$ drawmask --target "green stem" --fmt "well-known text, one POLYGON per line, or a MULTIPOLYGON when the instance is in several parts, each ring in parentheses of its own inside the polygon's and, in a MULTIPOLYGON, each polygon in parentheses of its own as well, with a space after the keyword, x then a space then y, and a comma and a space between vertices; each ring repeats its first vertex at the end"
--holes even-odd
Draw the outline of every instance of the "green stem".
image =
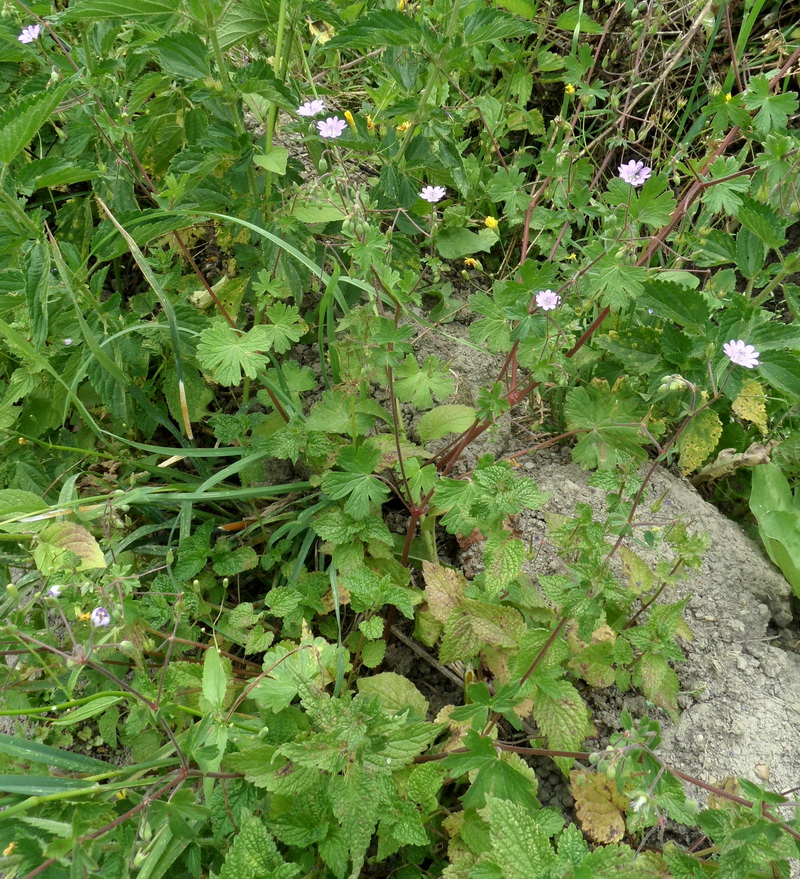
POLYGON ((790 275, 796 272, 800 263, 800 253, 794 253, 784 262, 779 272, 759 294, 752 301, 753 306, 760 306, 770 297, 775 288, 779 285, 790 275))

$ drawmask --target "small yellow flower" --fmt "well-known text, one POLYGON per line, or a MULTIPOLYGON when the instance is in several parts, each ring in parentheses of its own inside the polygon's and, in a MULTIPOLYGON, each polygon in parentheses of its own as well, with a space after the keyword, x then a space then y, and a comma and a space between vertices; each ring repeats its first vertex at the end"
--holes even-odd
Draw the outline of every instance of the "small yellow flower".
POLYGON ((570 253, 569 255, 568 253, 567 259, 571 260, 575 260, 577 258, 575 253, 570 253))
POLYGON ((78 616, 78 620, 81 621, 87 621, 91 618, 91 614, 87 612, 88 613, 79 614, 78 616))
POLYGON ((565 87, 565 92, 569 95, 573 95, 576 91, 575 87, 571 83, 567 83, 565 87))
POLYGON ((399 11, 403 11, 405 7, 406 3, 406 0, 397 0, 397 10, 399 11))
POLYGON ((732 99, 732 93, 728 92, 725 96, 725 100, 726 102, 730 102, 732 99))
POLYGON ((372 118, 368 113, 366 116, 367 129, 370 131, 374 130, 375 126, 374 120, 372 118))
POLYGON ((485 226, 492 230, 496 230, 499 225, 499 221, 492 216, 487 216, 484 220, 485 226))
POLYGON ((11 841, 3 851, 3 856, 10 856, 16 848, 16 842, 11 841))
POLYGON ((18 444, 21 445, 26 445, 27 443, 26 439, 23 437, 19 437, 18 440, 18 444))
POLYGON ((464 265, 470 268, 481 269, 481 263, 477 260, 473 258, 469 257, 464 259, 464 265))
POLYGON ((407 131, 411 126, 411 121, 406 121, 396 126, 396 131, 401 133, 407 131))
POLYGON ((355 122, 354 117, 351 111, 345 110, 343 114, 350 128, 354 131, 356 130, 356 126, 355 122))

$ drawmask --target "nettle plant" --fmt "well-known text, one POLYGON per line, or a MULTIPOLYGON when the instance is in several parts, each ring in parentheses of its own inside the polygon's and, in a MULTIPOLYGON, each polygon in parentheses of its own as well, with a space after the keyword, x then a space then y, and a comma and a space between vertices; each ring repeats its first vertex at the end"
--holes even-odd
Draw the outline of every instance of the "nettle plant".
MULTIPOLYGON (((635 523, 657 465, 674 462, 690 475, 723 447, 742 453, 768 433, 793 449, 800 332, 778 315, 777 296, 797 321, 796 256, 785 247, 797 204, 796 96, 786 86, 800 50, 780 51, 744 82, 739 65, 755 19, 742 19, 730 88, 685 100, 660 126, 634 115, 641 64, 663 11, 619 5, 603 28, 578 5, 555 14, 526 3, 443 2, 412 10, 259 2, 81 0, 65 11, 3 9, 4 85, 12 99, 0 119, 0 332, 5 340, 0 424, 5 432, 0 518, 9 585, 3 605, 5 717, 20 719, 0 737, 3 868, 7 876, 309 876, 358 877, 364 870, 410 877, 787 876, 800 828, 775 809, 789 800, 742 780, 712 787, 657 759, 658 721, 622 714, 621 729, 601 750, 580 750, 592 734, 591 689, 640 690, 660 713, 677 713, 679 641, 691 636, 668 589, 701 561, 706 542, 677 520, 644 530, 635 523), (503 419, 532 417, 534 399, 548 406, 547 443, 558 433, 608 498, 603 516, 582 504, 569 519, 547 513, 548 496, 508 461, 470 451, 503 419), (464 691, 463 704, 433 708, 415 682, 394 670, 386 646, 398 638, 464 691), (469 405, 457 401, 452 363, 425 348, 426 339, 470 349, 496 369, 469 405), (580 826, 541 802, 528 756, 552 757, 569 785, 580 826), (538 575, 516 518, 527 509, 545 511, 560 574, 538 575), (623 80, 604 77, 615 20, 634 28, 637 58, 623 80), (668 819, 700 830, 691 851, 661 840, 668 819), (481 570, 467 581, 450 546, 480 544, 481 570), (704 810, 686 792, 686 781, 713 794, 704 810)), ((778 563, 789 560, 796 499, 768 469, 754 491, 755 514, 778 563)), ((687 48, 679 40, 666 59, 674 66, 687 48)))

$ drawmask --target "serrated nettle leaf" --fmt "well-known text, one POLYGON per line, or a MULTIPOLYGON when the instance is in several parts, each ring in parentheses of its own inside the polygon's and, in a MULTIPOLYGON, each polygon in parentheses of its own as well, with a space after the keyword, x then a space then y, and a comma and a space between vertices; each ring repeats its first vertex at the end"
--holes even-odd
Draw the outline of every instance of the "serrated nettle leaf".
POLYGON ((490 594, 497 596, 521 573, 523 563, 526 557, 526 550, 521 540, 505 535, 491 535, 487 540, 484 550, 484 561, 486 569, 485 583, 490 594))
POLYGON ((427 562, 423 564, 423 577, 426 585, 425 592, 425 597, 431 613, 435 619, 444 624, 459 605, 469 583, 460 571, 427 562))
POLYGON ((28 95, 7 109, 0 118, 0 162, 9 163, 27 146, 47 120, 72 86, 72 80, 66 80, 51 90, 28 95))

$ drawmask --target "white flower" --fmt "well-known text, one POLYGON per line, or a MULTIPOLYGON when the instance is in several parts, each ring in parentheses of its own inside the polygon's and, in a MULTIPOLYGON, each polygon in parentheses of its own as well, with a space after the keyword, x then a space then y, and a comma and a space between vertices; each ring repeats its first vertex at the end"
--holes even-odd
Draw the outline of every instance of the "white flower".
POLYGON ((743 340, 731 340, 723 345, 723 351, 733 363, 749 369, 753 368, 759 364, 758 356, 760 352, 756 351, 754 346, 746 344, 743 340))
POLYGON ((90 613, 90 620, 93 627, 106 627, 110 625, 111 621, 111 617, 108 611, 103 607, 97 607, 90 613))
POLYGON ((297 108, 297 114, 302 116, 311 117, 315 116, 322 112, 326 109, 324 101, 320 99, 315 99, 310 101, 305 102, 297 108))
POLYGON ((74 340, 71 338, 67 338, 63 339, 63 344, 66 348, 72 345, 74 340))
POLYGON ((648 802, 648 796, 643 794, 634 800, 631 800, 631 807, 634 812, 639 812, 648 802))
POLYGON ((62 592, 64 587, 61 585, 53 585, 46 591, 51 598, 55 599, 59 598, 62 592))
POLYGON ((632 160, 627 163, 619 166, 619 177, 624 181, 635 187, 641 187, 652 174, 652 170, 641 161, 632 160))
POLYGON ((535 298, 536 305, 544 311, 554 310, 561 304, 561 297, 549 288, 538 293, 535 298))
POLYGON ((322 120, 315 122, 320 135, 324 138, 339 138, 347 126, 346 121, 337 117, 330 117, 323 121, 322 120))
POLYGON ((441 186, 424 186, 418 196, 432 204, 435 204, 442 200, 446 195, 446 189, 441 186))
POLYGON ((23 28, 17 39, 22 43, 29 44, 35 42, 41 34, 41 26, 38 24, 34 24, 23 28))

